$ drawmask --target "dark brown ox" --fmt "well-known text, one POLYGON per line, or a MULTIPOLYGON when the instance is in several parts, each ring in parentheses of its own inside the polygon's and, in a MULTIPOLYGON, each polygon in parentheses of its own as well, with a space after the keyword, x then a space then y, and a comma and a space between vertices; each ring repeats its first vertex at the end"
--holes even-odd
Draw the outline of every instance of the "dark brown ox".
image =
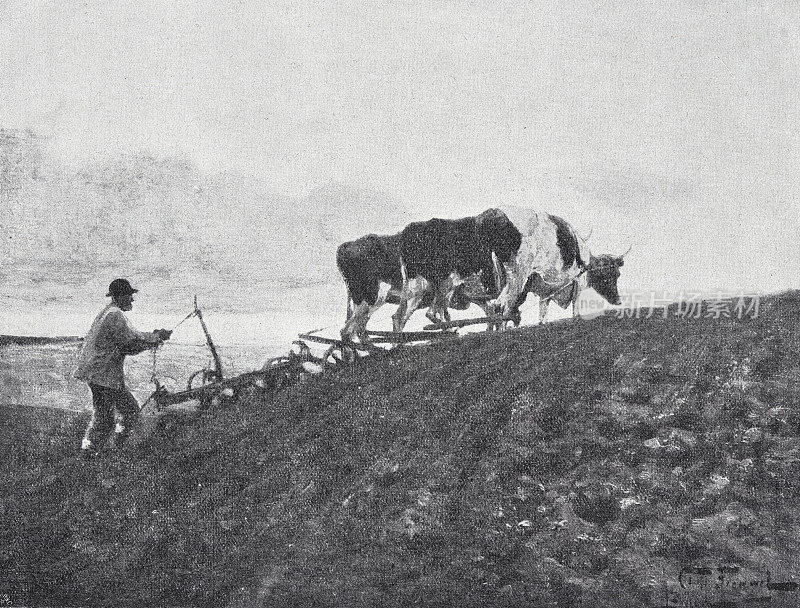
MULTIPOLYGON (((452 306, 452 294, 463 284, 469 284, 468 293, 491 294, 499 290, 496 267, 514 259, 522 241, 522 235, 500 209, 489 209, 478 215, 453 220, 437 218, 422 222, 410 223, 401 234, 401 254, 406 282, 404 293, 405 301, 399 305, 397 320, 401 328, 418 306, 422 305, 424 294, 430 291, 434 292, 434 303, 430 312, 445 311, 452 306)), ((478 302, 488 314, 489 308, 484 300, 478 302)), ((446 320, 430 315, 433 320, 446 320)))
POLYGON ((487 300, 498 297, 500 287, 494 274, 490 289, 485 288, 482 275, 466 277, 463 282, 456 284, 452 281, 441 287, 446 294, 436 301, 432 283, 422 277, 404 278, 404 265, 401 259, 402 234, 386 235, 368 234, 358 239, 341 244, 337 250, 337 265, 347 287, 347 310, 345 324, 341 332, 343 339, 352 340, 356 337, 363 343, 369 342, 366 326, 373 314, 386 303, 399 305, 397 311, 393 316, 393 330, 402 331, 409 317, 420 306, 430 306, 427 316, 433 320, 449 320, 448 308, 466 310, 473 302, 485 308, 487 300), (412 309, 407 305, 412 300, 412 309))

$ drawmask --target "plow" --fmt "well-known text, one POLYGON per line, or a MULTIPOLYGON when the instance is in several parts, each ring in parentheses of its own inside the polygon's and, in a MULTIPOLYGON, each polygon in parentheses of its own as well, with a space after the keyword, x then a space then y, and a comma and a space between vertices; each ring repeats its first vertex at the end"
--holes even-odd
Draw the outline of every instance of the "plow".
POLYGON ((299 334, 288 354, 271 358, 261 368, 226 378, 223 371, 222 362, 195 296, 194 310, 177 325, 193 317, 197 318, 203 331, 213 362, 213 369, 203 368, 190 374, 184 390, 172 391, 163 385, 153 373, 151 380, 156 388, 145 402, 142 409, 151 401, 159 411, 168 406, 197 400, 202 410, 227 399, 233 399, 243 390, 275 391, 296 384, 305 375, 349 364, 364 357, 388 352, 391 347, 421 343, 430 343, 457 338, 456 328, 483 323, 497 324, 514 319, 509 317, 496 316, 428 324, 423 331, 389 331, 367 330, 369 342, 363 343, 327 337, 320 334, 322 328, 299 334), (307 343, 328 346, 322 355, 315 355, 307 343))
POLYGON ((168 406, 196 400, 203 409, 226 398, 233 398, 244 389, 258 389, 272 391, 296 383, 302 374, 308 372, 302 364, 319 362, 304 343, 296 340, 295 345, 299 346, 298 352, 290 351, 287 355, 270 358, 260 369, 225 378, 222 365, 222 361, 204 319, 195 295, 194 302, 194 310, 175 327, 192 317, 197 318, 203 331, 213 362, 213 369, 203 368, 190 374, 185 389, 180 391, 171 391, 159 381, 154 372, 151 380, 155 386, 155 390, 148 398, 142 408, 150 402, 155 404, 156 409, 162 409, 168 406))

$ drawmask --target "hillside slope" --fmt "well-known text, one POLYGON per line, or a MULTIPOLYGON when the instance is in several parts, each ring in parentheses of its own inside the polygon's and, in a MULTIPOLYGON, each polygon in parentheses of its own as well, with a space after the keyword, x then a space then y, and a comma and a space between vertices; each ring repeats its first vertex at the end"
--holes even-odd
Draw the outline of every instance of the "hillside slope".
POLYGON ((761 299, 758 318, 682 318, 658 313, 647 319, 603 317, 578 323, 563 322, 493 334, 474 334, 433 346, 407 348, 317 377, 274 395, 254 393, 228 408, 197 415, 169 412, 124 451, 88 465, 72 458, 65 446, 52 446, 47 459, 7 470, 1 481, 0 564, 7 577, 28 581, 28 598, 62 604, 118 606, 489 606, 631 606, 672 605, 685 596, 737 602, 770 596, 771 605, 795 605, 799 599, 791 578, 800 572, 800 483, 796 475, 800 432, 800 292, 761 299), (688 587, 681 573, 699 566, 726 571, 730 589, 700 569, 688 587))

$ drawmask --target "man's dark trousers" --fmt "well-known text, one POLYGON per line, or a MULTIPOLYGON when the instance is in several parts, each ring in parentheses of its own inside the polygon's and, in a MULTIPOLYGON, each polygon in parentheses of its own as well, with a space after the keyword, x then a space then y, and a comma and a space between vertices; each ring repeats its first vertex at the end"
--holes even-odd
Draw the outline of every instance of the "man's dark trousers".
POLYGON ((115 444, 118 448, 124 443, 137 419, 139 412, 138 402, 127 389, 116 389, 100 385, 89 383, 93 398, 93 415, 85 436, 89 443, 89 449, 96 451, 100 449, 107 439, 114 426, 115 410, 121 414, 122 421, 116 432, 115 444))

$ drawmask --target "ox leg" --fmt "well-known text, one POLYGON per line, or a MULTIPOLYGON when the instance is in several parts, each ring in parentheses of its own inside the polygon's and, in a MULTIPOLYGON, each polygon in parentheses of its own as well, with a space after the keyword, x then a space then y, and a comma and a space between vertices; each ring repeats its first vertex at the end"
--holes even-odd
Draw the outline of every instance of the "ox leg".
MULTIPOLYGON (((487 331, 498 331, 503 329, 503 322, 488 322, 487 325, 487 331)), ((480 304, 479 305, 484 312, 484 316, 489 317, 494 315, 493 309, 489 305, 485 302, 480 304)))
POLYGON ((408 307, 409 303, 406 291, 404 291, 397 309, 392 316, 393 332, 401 332, 406 322, 409 315, 407 315, 408 307))
POLYGON ((412 315, 419 307, 422 301, 422 294, 418 295, 413 295, 407 302, 406 309, 403 314, 395 316, 393 319, 395 326, 395 331, 403 331, 403 329, 412 315))
POLYGON ((437 292, 431 305, 426 313, 427 318, 434 323, 439 323, 445 321, 450 321, 450 316, 448 306, 447 298, 444 298, 437 292))
POLYGON ((453 292, 452 287, 447 289, 445 293, 443 290, 443 286, 440 286, 439 290, 437 290, 437 296, 434 302, 434 306, 437 306, 437 311, 439 315, 445 322, 449 322, 451 320, 451 316, 449 312, 451 299, 453 292))
POLYGON ((433 323, 439 323, 445 321, 450 321, 451 319, 447 305, 435 300, 426 313, 426 317, 433 323))
POLYGON ((533 276, 532 276, 527 279, 521 291, 511 305, 509 312, 503 311, 504 316, 511 318, 498 323, 498 329, 504 329, 507 327, 509 322, 512 322, 515 328, 521 326, 521 313, 520 308, 526 301, 531 288, 533 276))
POLYGON ((433 323, 438 323, 443 320, 437 316, 437 309, 438 311, 437 303, 434 301, 425 314, 426 317, 433 323))
POLYGON ((450 300, 453 290, 457 284, 456 279, 452 275, 435 287, 433 302, 426 313, 426 317, 434 323, 450 320, 449 310, 450 300))
POLYGON ((505 270, 506 284, 498 297, 488 303, 495 312, 501 310, 503 315, 506 316, 513 314, 518 299, 525 289, 529 277, 522 270, 514 259, 503 264, 505 270))
POLYGON ((581 320, 581 315, 577 303, 580 291, 579 286, 574 282, 571 288, 569 302, 572 306, 572 320, 581 320))
POLYGON ((401 320, 405 317, 408 306, 408 301, 403 297, 398 305, 396 312, 392 315, 393 331, 398 332, 402 331, 403 327, 405 323, 403 323, 401 327, 401 320))
POLYGON ((402 298, 404 305, 399 306, 393 317, 393 322, 394 330, 398 332, 403 331, 403 329, 414 312, 418 309, 422 302, 425 291, 425 289, 421 289, 419 285, 414 282, 409 282, 409 288, 402 298))
MULTIPOLYGON (((531 282, 530 279, 527 283, 525 288, 518 298, 515 304, 512 309, 513 321, 515 327, 519 327, 521 323, 521 313, 520 309, 526 300, 529 292, 529 287, 531 282)), ((503 322, 507 324, 507 321, 503 322)))
POLYGON ((352 313, 346 322, 344 327, 341 331, 341 335, 343 342, 352 341, 356 336, 362 341, 368 341, 366 334, 366 327, 370 314, 371 306, 366 302, 362 302, 354 307, 352 313))
POLYGON ((421 277, 416 278, 405 281, 403 292, 400 298, 400 304, 397 310, 393 316, 393 325, 394 331, 398 332, 402 331, 410 318, 422 303, 425 294, 430 287, 429 281, 421 277))
MULTIPOLYGON (((363 318, 368 315, 369 307, 368 303, 364 302, 356 306, 351 306, 352 301, 348 300, 348 317, 345 324, 340 333, 342 342, 341 349, 342 360, 349 363, 354 361, 358 355, 357 351, 352 347, 356 335, 361 336, 362 332, 361 327, 363 318)), ((328 353, 323 357, 323 361, 328 361, 329 355, 334 351, 334 346, 331 346, 328 353)))
POLYGON ((548 299, 540 299, 539 306, 539 324, 543 324, 545 320, 548 311, 549 301, 548 299))
POLYGON ((348 297, 347 299, 346 312, 346 317, 345 322, 346 322, 352 317, 353 313, 353 309, 354 307, 352 298, 348 297))
MULTIPOLYGON (((495 293, 501 294, 506 284, 506 272, 503 264, 502 264, 494 251, 492 251, 493 275, 495 289, 495 293)), ((505 321, 487 324, 487 331, 500 331, 506 328, 507 321, 505 321)), ((498 311, 494 307, 490 307, 486 304, 480 305, 486 317, 495 315, 498 311)))
POLYGON ((577 303, 577 298, 572 299, 572 318, 577 321, 582 319, 577 303))
POLYGON ((410 297, 410 293, 412 289, 412 283, 416 284, 416 280, 412 281, 408 277, 405 264, 401 258, 400 267, 403 282, 401 292, 399 298, 398 308, 392 316, 393 332, 401 332, 403 329, 407 320, 411 313, 407 313, 408 309, 408 302, 410 297))
MULTIPOLYGON (((531 274, 528 278, 512 309, 513 322, 515 327, 519 327, 521 323, 521 315, 520 308, 526 301, 533 287, 535 274, 531 274)), ((507 321, 502 322, 507 324, 507 321)))
POLYGON ((464 283, 458 273, 452 273, 449 278, 438 286, 437 293, 434 304, 438 301, 440 306, 439 311, 444 321, 448 322, 452 319, 449 311, 455 288, 464 283))

